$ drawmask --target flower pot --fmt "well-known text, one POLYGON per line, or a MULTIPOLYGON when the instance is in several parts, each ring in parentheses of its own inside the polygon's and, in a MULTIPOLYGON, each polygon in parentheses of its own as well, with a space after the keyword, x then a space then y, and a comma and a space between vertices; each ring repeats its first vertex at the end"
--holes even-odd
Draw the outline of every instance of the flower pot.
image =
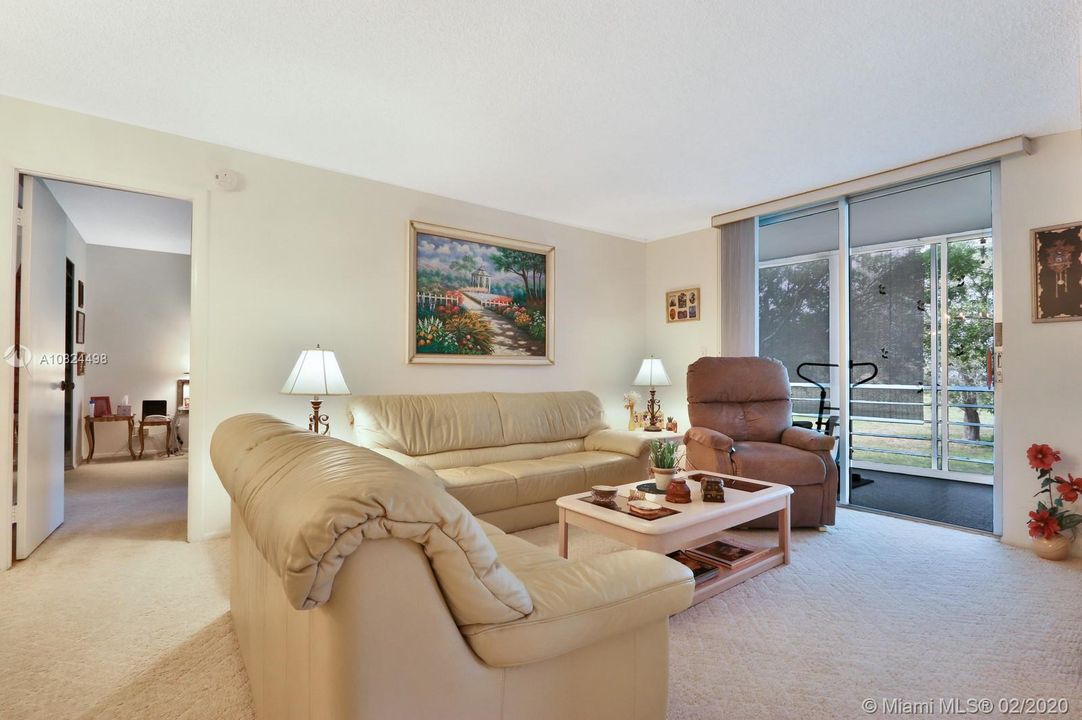
POLYGON ((667 490, 672 479, 678 471, 676 468, 664 468, 652 467, 655 485, 659 490, 663 491, 667 490))
POLYGON ((1056 534, 1050 540, 1043 537, 1033 538, 1032 542, 1034 551, 1039 557, 1050 560, 1060 561, 1065 559, 1069 556, 1071 542, 1067 537, 1061 534, 1056 534))

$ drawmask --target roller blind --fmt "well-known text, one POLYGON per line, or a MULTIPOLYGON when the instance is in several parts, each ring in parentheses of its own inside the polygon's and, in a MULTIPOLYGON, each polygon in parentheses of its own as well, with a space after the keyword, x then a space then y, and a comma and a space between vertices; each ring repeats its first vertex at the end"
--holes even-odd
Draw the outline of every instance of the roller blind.
POLYGON ((817 210, 813 209, 794 216, 778 216, 761 218, 759 230, 759 260, 764 261, 799 256, 839 249, 839 213, 835 204, 831 202, 830 206, 817 210))
POLYGON ((985 168, 971 173, 925 181, 918 185, 895 188, 850 198, 849 204, 850 222, 850 245, 856 247, 991 228, 991 171, 985 168))

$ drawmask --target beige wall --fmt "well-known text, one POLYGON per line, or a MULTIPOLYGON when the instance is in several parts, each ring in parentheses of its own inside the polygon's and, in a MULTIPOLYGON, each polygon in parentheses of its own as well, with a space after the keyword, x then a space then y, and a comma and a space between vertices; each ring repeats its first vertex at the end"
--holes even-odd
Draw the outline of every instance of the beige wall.
MULTIPOLYGON (((189 369, 190 336, 191 258, 187 255, 94 245, 87 247, 86 324, 86 353, 108 355, 108 363, 88 364, 85 378, 88 396, 109 396, 114 410, 127 395, 134 414, 140 417, 142 400, 166 400, 170 414, 175 412, 176 383, 189 369)), ((96 428, 95 457, 127 454, 127 427, 122 423, 101 423, 96 428)), ((155 429, 148 432, 147 453, 164 450, 164 430, 155 429)))
MULTIPOLYGON (((357 393, 492 390, 508 391, 590 389, 600 395, 613 422, 623 422, 622 397, 646 348, 642 328, 646 249, 641 243, 578 229, 12 99, 0 98, 0 197, 14 197, 14 168, 193 200, 193 229, 192 446, 204 449, 193 454, 189 538, 198 539, 227 531, 228 501, 205 457, 210 433, 219 421, 238 412, 264 411, 300 423, 305 420, 306 400, 277 394, 300 349, 319 343, 336 350, 351 389, 357 393), (556 245, 556 366, 407 366, 406 230, 410 218, 556 245), (234 169, 244 178, 239 192, 211 190, 213 172, 222 168, 234 169)), ((0 295, 10 296, 12 203, 0 203, 0 295)), ((333 433, 346 434, 345 400, 332 397, 324 406, 334 420, 333 433)), ((0 407, 10 403, 10 367, 0 379, 0 407)), ((0 345, 10 345, 11 320, 0 317, 0 345)), ((0 436, 10 435, 10 419, 0 417, 0 436)), ((10 450, 0 450, 0 467, 10 467, 10 450)), ((2 474, 0 494, 6 491, 11 474, 2 474)))
MULTIPOLYGON (((703 355, 716 355, 719 351, 718 230, 709 228, 649 243, 646 247, 647 274, 645 320, 647 354, 653 354, 662 359, 673 382, 673 387, 658 389, 664 415, 675 417, 682 431, 688 427, 686 395, 686 371, 689 364, 703 355), (698 286, 702 290, 703 315, 701 321, 670 323, 666 321, 664 299, 666 291, 698 286)), ((648 394, 639 389, 645 400, 648 394)))
MULTIPOLYGON (((1082 221, 1082 131, 1036 138, 1034 154, 1004 159, 1001 164, 1001 189, 1002 317, 1004 325, 1004 383, 999 387, 1003 427, 1001 438, 1004 521, 1003 540, 1013 544, 1028 544, 1025 521, 1034 504, 1033 493, 1038 490, 1034 472, 1028 467, 1024 451, 1034 442, 1049 443, 1063 453, 1062 473, 1082 474, 1082 382, 1078 379, 1082 363, 1082 322, 1031 323, 1032 284, 1029 230, 1038 227, 1082 221)), ((1074 554, 1082 554, 1082 544, 1075 544, 1074 554)))

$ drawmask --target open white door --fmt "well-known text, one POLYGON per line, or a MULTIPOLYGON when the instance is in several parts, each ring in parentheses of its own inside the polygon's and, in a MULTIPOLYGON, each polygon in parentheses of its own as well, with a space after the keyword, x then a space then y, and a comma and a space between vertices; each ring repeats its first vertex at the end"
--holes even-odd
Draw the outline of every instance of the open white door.
POLYGON ((25 178, 22 219, 21 303, 20 343, 30 351, 29 363, 19 370, 19 402, 16 495, 16 558, 24 559, 64 521, 64 363, 55 360, 63 357, 65 349, 65 302, 66 244, 63 212, 43 183, 37 178, 25 178), (52 362, 40 362, 44 356, 52 362))

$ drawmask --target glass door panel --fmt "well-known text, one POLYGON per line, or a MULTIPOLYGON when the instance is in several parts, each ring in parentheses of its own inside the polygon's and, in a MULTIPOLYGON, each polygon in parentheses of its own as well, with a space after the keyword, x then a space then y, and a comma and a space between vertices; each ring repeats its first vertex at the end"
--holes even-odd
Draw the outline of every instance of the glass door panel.
POLYGON ((850 394, 851 422, 851 460, 931 469, 937 467, 937 439, 932 431, 936 421, 934 326, 934 285, 935 249, 931 245, 858 252, 850 257, 850 359, 853 364, 850 394), (862 381, 875 374, 869 382, 862 381))
POLYGON ((943 270, 945 304, 944 322, 945 350, 944 375, 948 388, 943 415, 946 427, 943 467, 947 470, 991 476, 993 471, 994 429, 994 397, 992 357, 994 339, 992 245, 990 236, 946 241, 946 261, 943 270))
MULTIPOLYGON (((819 388, 797 376, 797 369, 804 363, 828 364, 831 358, 831 294, 830 290, 832 258, 817 258, 761 266, 759 273, 759 316, 760 356, 777 358, 784 364, 790 375, 794 420, 815 423, 818 419, 820 397, 819 388)), ((806 368, 805 375, 830 387, 830 373, 827 367, 806 368)), ((831 405, 829 394, 825 404, 831 405)))

